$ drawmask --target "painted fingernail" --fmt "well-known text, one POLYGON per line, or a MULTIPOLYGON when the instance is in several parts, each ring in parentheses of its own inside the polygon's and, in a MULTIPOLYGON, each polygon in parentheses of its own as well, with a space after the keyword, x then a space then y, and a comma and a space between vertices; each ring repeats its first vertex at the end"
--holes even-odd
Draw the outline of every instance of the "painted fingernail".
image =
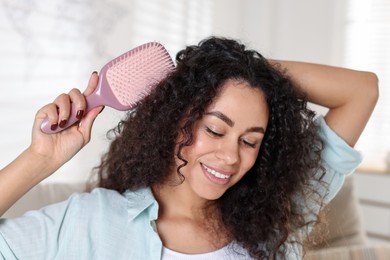
POLYGON ((84 110, 78 110, 76 114, 76 118, 79 120, 81 120, 84 114, 84 110))
POLYGON ((53 131, 57 129, 58 125, 59 124, 52 124, 51 127, 52 132, 53 131))
POLYGON ((64 128, 67 122, 67 120, 63 120, 59 123, 59 127, 61 128, 64 128))

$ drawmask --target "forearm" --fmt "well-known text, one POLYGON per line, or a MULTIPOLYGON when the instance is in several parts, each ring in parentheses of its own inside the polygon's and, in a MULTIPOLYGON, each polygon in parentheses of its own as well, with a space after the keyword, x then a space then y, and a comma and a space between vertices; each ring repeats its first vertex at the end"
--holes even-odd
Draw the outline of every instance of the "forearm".
POLYGON ((81 118, 79 123, 72 126, 59 133, 50 135, 44 134, 41 130, 41 124, 45 118, 51 118, 51 122, 60 122, 68 119, 70 113, 71 103, 81 111, 86 110, 86 103, 85 96, 89 95, 96 89, 98 82, 98 77, 97 73, 92 73, 88 86, 83 95, 78 89, 73 89, 67 95, 63 94, 57 97, 53 103, 48 104, 40 109, 36 115, 33 127, 31 145, 18 157, 5 168, 0 170, 0 216, 4 214, 14 203, 33 187, 52 174, 75 155, 81 149, 90 141, 92 125, 103 107, 97 107, 92 109, 81 118))
POLYGON ((57 168, 55 166, 40 155, 35 153, 28 149, 27 149, 12 162, 10 164, 0 171, 0 216, 4 214, 12 205, 34 186, 53 173, 57 168))
POLYGON ((370 72, 359 71, 342 68, 323 65, 300 62, 280 61, 270 61, 273 63, 279 63, 287 72, 293 82, 305 95, 310 102, 329 108, 329 111, 325 117, 327 124, 341 137, 352 146, 356 143, 368 120, 374 108, 378 98, 378 81, 376 75, 370 72))

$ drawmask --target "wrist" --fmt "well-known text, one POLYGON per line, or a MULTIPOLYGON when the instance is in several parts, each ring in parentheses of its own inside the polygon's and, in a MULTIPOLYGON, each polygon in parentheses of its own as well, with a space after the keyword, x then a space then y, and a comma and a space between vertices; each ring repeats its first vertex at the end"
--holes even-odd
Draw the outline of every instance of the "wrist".
POLYGON ((52 174, 54 171, 53 165, 43 156, 34 152, 33 149, 28 148, 23 152, 13 161, 4 168, 0 170, 0 216, 20 198, 32 188, 44 179, 52 174))
POLYGON ((41 153, 35 149, 31 145, 22 153, 18 159, 20 160, 20 167, 27 167, 24 172, 29 176, 24 176, 30 178, 39 182, 48 177, 53 173, 59 168, 58 164, 54 158, 50 155, 46 155, 41 153))

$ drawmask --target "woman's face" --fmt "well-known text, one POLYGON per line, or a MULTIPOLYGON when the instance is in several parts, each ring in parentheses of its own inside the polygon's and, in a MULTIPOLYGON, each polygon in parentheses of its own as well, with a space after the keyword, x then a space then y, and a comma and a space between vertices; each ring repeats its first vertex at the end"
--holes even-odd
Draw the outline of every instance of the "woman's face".
MULTIPOLYGON (((225 191, 239 181, 253 165, 257 157, 268 122, 268 107, 263 93, 258 89, 251 88, 247 83, 235 80, 228 80, 222 88, 220 93, 208 109, 202 119, 195 124, 193 144, 182 149, 182 155, 189 163, 181 169, 181 173, 185 176, 185 180, 180 186, 186 187, 188 191, 204 199, 211 200, 217 199, 224 194, 225 191)), ((182 161, 179 160, 176 162, 181 165, 182 161)))

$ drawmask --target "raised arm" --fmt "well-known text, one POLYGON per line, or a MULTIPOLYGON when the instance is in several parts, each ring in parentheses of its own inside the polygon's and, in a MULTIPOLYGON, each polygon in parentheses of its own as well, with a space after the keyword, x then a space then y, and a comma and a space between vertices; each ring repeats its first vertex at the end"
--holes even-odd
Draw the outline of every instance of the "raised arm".
POLYGON ((373 73, 323 65, 300 62, 282 61, 270 61, 273 63, 280 64, 287 72, 295 84, 306 94, 309 101, 316 104, 329 108, 329 110, 325 117, 325 119, 330 128, 334 131, 352 147, 355 145, 363 130, 376 104, 379 94, 377 76, 373 73))
POLYGON ((96 87, 98 80, 97 74, 93 73, 90 79, 88 86, 83 95, 79 90, 74 89, 68 94, 62 94, 52 103, 45 106, 37 112, 33 126, 32 133, 32 140, 31 145, 6 167, 0 170, 0 216, 4 214, 15 202, 34 186, 52 174, 75 155, 78 151, 88 143, 90 139, 91 130, 94 120, 101 110, 101 107, 93 109, 82 118, 82 112, 86 106, 84 96, 91 94, 96 87), (70 102, 74 103, 80 112, 82 119, 79 124, 65 130, 57 134, 49 135, 42 132, 40 128, 42 122, 48 116, 51 123, 54 126, 60 127, 61 121, 65 120, 69 117, 70 102))

